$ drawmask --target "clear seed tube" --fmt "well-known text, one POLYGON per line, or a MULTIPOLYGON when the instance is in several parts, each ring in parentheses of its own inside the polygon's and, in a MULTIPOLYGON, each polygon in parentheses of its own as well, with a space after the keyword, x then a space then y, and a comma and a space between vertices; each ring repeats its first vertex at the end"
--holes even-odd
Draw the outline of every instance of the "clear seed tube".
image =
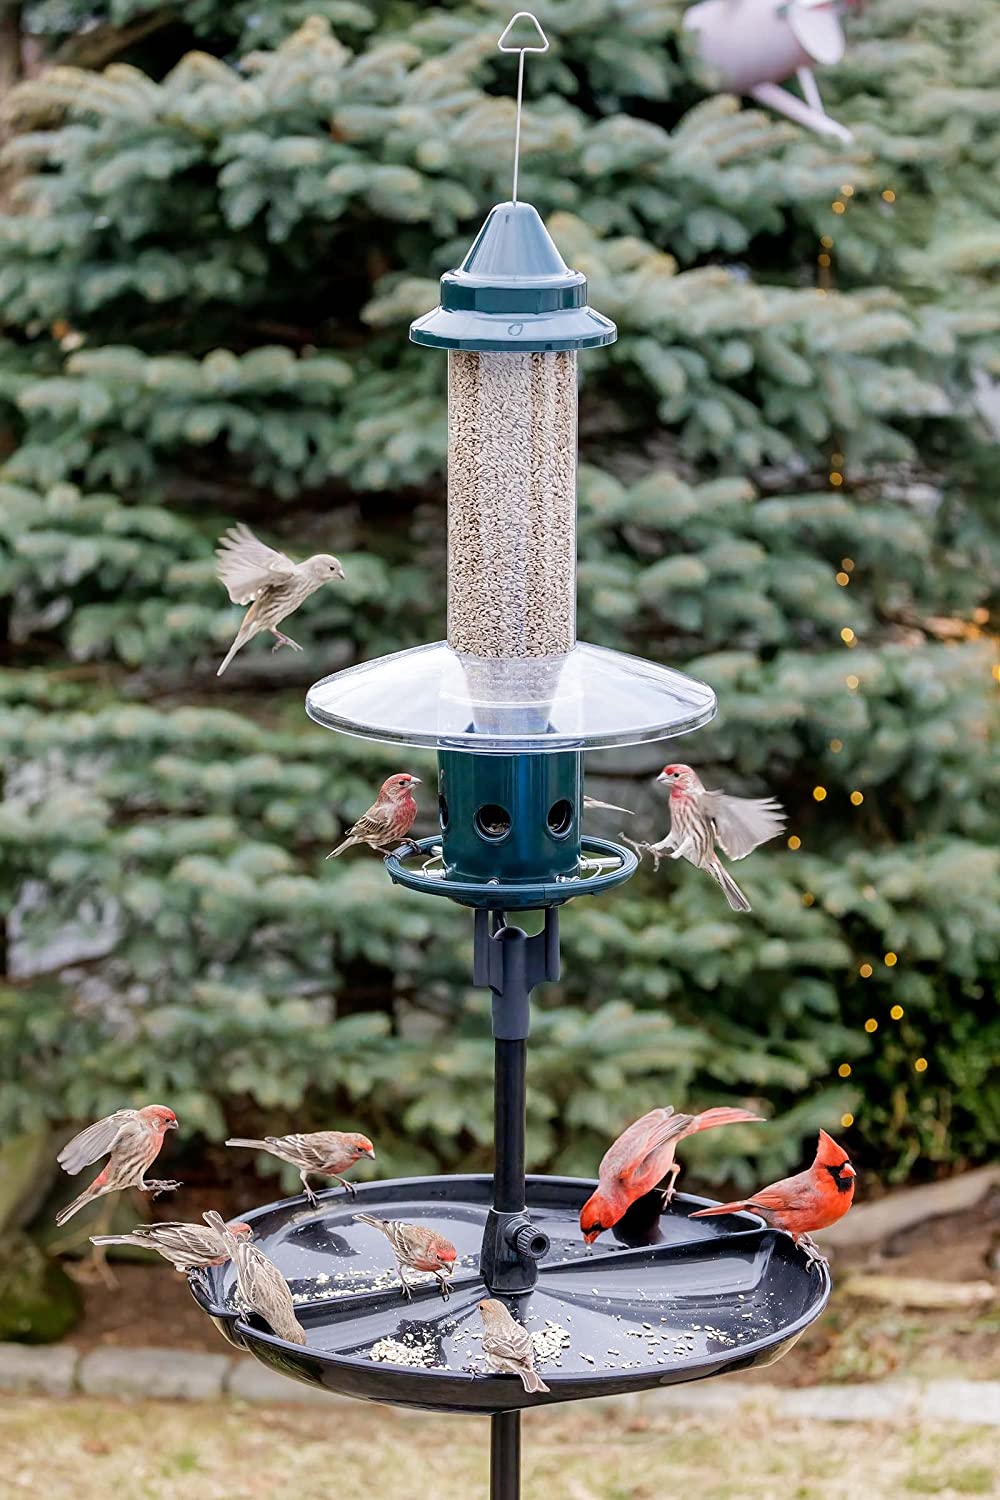
POLYGON ((576 553, 577 372, 575 351, 517 353, 449 351, 448 642, 456 652, 487 659, 533 658, 563 655, 575 645, 576 553))

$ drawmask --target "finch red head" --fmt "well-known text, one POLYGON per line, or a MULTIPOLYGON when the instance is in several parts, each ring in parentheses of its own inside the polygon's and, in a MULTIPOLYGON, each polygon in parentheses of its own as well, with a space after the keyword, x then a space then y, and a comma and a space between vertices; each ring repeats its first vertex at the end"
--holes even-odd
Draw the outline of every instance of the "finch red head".
POLYGON ((417 805, 411 789, 420 783, 420 779, 407 772, 398 772, 387 778, 381 786, 377 799, 349 830, 344 840, 326 858, 333 858, 354 845, 365 844, 377 852, 384 854, 391 853, 409 834, 417 815, 417 805))

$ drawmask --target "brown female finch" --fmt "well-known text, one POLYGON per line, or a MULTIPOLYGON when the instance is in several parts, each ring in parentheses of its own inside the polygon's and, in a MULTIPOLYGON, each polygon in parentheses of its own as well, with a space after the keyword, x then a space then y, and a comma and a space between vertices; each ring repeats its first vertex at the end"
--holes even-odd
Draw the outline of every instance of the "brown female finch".
POLYGON ((534 1369, 534 1350, 528 1330, 514 1318, 501 1301, 488 1297, 478 1303, 483 1325, 482 1348, 488 1364, 494 1372, 505 1374, 514 1374, 520 1377, 525 1391, 531 1393, 545 1393, 550 1390, 534 1369))
POLYGON ((673 1197, 675 1180, 681 1168, 674 1159, 677 1147, 683 1139, 700 1131, 728 1124, 761 1121, 761 1117, 739 1108, 721 1107, 707 1110, 697 1115, 677 1114, 669 1106, 651 1110, 625 1130, 607 1151, 598 1168, 599 1186, 580 1212, 580 1225, 586 1243, 591 1244, 603 1232, 617 1224, 632 1204, 654 1188, 668 1175, 669 1179, 663 1191, 665 1207, 673 1197))
POLYGON ((254 1314, 263 1319, 278 1338, 301 1345, 306 1344, 306 1335, 296 1316, 295 1306, 289 1286, 278 1268, 248 1237, 236 1235, 216 1211, 207 1211, 203 1216, 205 1221, 219 1236, 226 1245, 236 1273, 238 1299, 247 1315, 254 1314))
POLYGON ((638 851, 652 854, 656 869, 662 857, 683 858, 710 873, 720 885, 732 910, 747 912, 751 910, 749 901, 718 858, 716 846, 732 860, 742 859, 759 845, 778 835, 786 824, 782 807, 773 798, 745 799, 706 789, 695 771, 685 764, 670 764, 656 779, 658 784, 669 786, 671 824, 668 836, 657 844, 641 844, 625 838, 638 851))
POLYGON ((442 1296, 446 1301, 451 1293, 446 1281, 452 1275, 457 1255, 456 1247, 444 1237, 430 1228, 401 1221, 381 1219, 365 1213, 354 1214, 355 1221, 377 1229, 386 1236, 394 1254, 404 1297, 408 1301, 412 1299, 412 1291, 404 1272, 404 1267, 433 1273, 438 1279, 442 1296))
POLYGON ((85 1205, 108 1193, 133 1187, 156 1194, 181 1186, 175 1181, 145 1181, 144 1174, 160 1152, 166 1131, 177 1128, 177 1118, 171 1109, 157 1104, 137 1109, 123 1109, 87 1127, 64 1146, 57 1159, 68 1175, 75 1175, 104 1156, 110 1157, 107 1164, 86 1190, 56 1215, 56 1224, 62 1226, 85 1205))
POLYGON ((382 784, 376 801, 350 828, 345 838, 326 858, 337 857, 345 850, 355 845, 366 844, 376 852, 387 854, 407 838, 417 814, 417 806, 411 790, 421 779, 408 773, 395 773, 382 784))
POLYGON ((353 1197, 356 1192, 355 1187, 340 1175, 361 1158, 376 1159, 371 1141, 366 1136, 333 1130, 258 1139, 233 1138, 226 1141, 227 1146, 252 1148, 266 1152, 299 1168, 304 1192, 311 1206, 316 1207, 318 1201, 308 1182, 308 1173, 332 1177, 342 1184, 353 1197))
MULTIPOLYGON (((103 1235, 91 1236, 91 1241, 95 1246, 126 1245, 155 1250, 177 1270, 183 1272, 224 1264, 231 1256, 226 1240, 210 1226, 177 1222, 164 1222, 138 1225, 131 1233, 119 1235, 103 1235)), ((236 1223, 228 1227, 234 1236, 251 1236, 251 1226, 245 1223, 236 1223)))
POLYGON ((221 540, 217 552, 217 572, 233 603, 251 605, 241 623, 235 639, 216 675, 221 676, 237 652, 259 632, 268 631, 276 637, 275 651, 286 645, 301 651, 300 646, 277 629, 281 621, 291 614, 314 592, 331 579, 344 579, 343 567, 337 557, 319 553, 298 564, 282 553, 261 542, 247 526, 240 524, 229 529, 221 540))

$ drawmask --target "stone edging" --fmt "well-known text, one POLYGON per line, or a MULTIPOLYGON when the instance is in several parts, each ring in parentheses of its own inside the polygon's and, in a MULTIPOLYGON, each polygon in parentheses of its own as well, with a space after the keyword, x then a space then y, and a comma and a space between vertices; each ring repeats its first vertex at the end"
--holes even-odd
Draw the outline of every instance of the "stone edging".
MULTIPOLYGON (((0 1392, 61 1397, 80 1395, 139 1399, 212 1400, 222 1398, 276 1404, 328 1404, 351 1401, 278 1375, 251 1357, 151 1348, 103 1347, 84 1353, 70 1345, 38 1347, 0 1342, 0 1392)), ((805 1388, 784 1388, 755 1381, 749 1385, 736 1376, 724 1381, 698 1382, 630 1396, 606 1397, 590 1405, 613 1406, 620 1411, 654 1413, 661 1411, 728 1414, 750 1406, 766 1407, 769 1414, 799 1420, 909 1424, 935 1420, 957 1425, 1000 1426, 1000 1381, 938 1380, 925 1383, 905 1379, 805 1388)))

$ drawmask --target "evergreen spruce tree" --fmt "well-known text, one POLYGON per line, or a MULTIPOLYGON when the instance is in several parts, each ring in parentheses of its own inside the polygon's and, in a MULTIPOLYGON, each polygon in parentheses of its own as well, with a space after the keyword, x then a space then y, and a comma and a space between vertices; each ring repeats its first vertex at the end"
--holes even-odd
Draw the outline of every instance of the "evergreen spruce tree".
MULTIPOLYGON (((3 601, 3 879, 7 980, 0 1002, 4 1134, 160 1097, 210 1140, 260 1114, 275 1128, 355 1121, 375 1136, 385 1171, 489 1164, 491 1052, 483 998, 470 989, 468 913, 391 888, 375 858, 323 859, 399 754, 330 736, 304 721, 304 687, 338 666, 443 635, 444 360, 408 345, 405 333, 510 181, 513 63, 494 49, 509 12, 501 4, 251 3, 45 0, 4 9, 0 79, 28 75, 6 98, 0 253, 0 595, 3 601), (214 578, 213 541, 236 519, 295 554, 335 551, 348 579, 313 596, 294 621, 302 655, 250 646, 215 680, 238 617, 214 578)), ((565 917, 565 982, 540 994, 532 1046, 531 1165, 591 1173, 608 1136, 649 1105, 765 1098, 782 1119, 766 1131, 705 1137, 701 1174, 747 1184, 792 1165, 816 1125, 843 1130, 853 1152, 903 1175, 974 1157, 999 1123, 987 1071, 998 1033, 991 989, 1000 945, 998 823, 990 797, 991 579, 997 579, 994 396, 998 368, 996 86, 1000 18, 977 0, 878 0, 851 18, 848 59, 820 81, 830 109, 856 136, 846 147, 710 89, 681 32, 682 3, 542 5, 552 53, 528 70, 521 185, 620 332, 618 344, 582 358, 580 636, 681 666, 713 683, 722 709, 715 725, 676 747, 712 785, 785 803, 790 835, 739 868, 754 914, 734 916, 703 873, 673 864, 565 917)), ((640 834, 662 835, 667 811, 647 790, 656 752, 606 758, 598 790, 636 807, 640 834)))

